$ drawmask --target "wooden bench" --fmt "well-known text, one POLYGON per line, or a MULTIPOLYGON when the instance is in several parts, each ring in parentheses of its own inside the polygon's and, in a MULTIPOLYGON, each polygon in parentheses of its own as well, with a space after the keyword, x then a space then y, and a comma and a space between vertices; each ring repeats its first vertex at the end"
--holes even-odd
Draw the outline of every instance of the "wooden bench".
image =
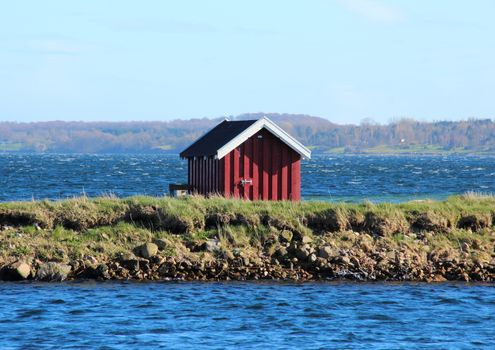
POLYGON ((185 184, 169 184, 169 193, 171 197, 181 197, 185 196, 190 193, 191 188, 189 185, 185 184))

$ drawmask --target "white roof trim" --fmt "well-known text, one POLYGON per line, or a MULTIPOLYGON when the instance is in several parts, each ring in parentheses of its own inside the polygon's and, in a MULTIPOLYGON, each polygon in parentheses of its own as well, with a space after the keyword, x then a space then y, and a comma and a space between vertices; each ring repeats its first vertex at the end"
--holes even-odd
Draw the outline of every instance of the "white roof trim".
POLYGON ((265 128, 299 154, 304 158, 311 159, 311 151, 277 125, 265 116, 254 123, 226 144, 217 150, 217 158, 220 159, 222 158, 234 149, 243 143, 263 128, 265 128))

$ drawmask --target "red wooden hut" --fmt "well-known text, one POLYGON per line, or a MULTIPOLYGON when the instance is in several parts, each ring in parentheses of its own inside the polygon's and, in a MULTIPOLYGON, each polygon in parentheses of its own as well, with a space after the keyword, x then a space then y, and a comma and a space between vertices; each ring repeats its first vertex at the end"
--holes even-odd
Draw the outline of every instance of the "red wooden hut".
POLYGON ((180 156, 188 160, 188 185, 192 192, 204 195, 219 194, 226 197, 241 198, 253 200, 300 200, 300 188, 301 184, 300 167, 301 158, 311 158, 311 152, 298 141, 269 119, 265 117, 257 120, 223 121, 182 152, 180 156))

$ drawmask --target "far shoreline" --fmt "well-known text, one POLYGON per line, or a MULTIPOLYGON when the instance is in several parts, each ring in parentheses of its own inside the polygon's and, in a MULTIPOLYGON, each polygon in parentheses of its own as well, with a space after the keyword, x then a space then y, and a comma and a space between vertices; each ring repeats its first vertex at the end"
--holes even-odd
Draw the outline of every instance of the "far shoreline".
MULTIPOLYGON (((450 156, 481 157, 479 156, 495 157, 495 152, 492 151, 482 152, 433 152, 368 152, 364 151, 360 152, 336 152, 314 151, 313 150, 312 157, 337 156, 375 156, 379 157, 396 156, 403 156, 407 157, 418 156, 424 156, 441 157, 450 156)), ((178 152, 158 152, 154 151, 146 152, 104 152, 100 153, 82 152, 46 152, 24 151, 4 151, 0 150, 0 155, 28 155, 51 156, 161 156, 180 157, 178 152)))

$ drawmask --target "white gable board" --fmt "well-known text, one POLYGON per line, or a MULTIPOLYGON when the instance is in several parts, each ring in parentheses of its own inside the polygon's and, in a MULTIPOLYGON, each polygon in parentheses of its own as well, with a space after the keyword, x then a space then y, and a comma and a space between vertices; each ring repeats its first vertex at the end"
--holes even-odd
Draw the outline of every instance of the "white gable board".
POLYGON ((277 125, 265 116, 257 121, 218 150, 216 155, 218 159, 222 158, 234 149, 243 143, 263 128, 265 128, 299 154, 304 158, 311 159, 311 151, 277 125))

